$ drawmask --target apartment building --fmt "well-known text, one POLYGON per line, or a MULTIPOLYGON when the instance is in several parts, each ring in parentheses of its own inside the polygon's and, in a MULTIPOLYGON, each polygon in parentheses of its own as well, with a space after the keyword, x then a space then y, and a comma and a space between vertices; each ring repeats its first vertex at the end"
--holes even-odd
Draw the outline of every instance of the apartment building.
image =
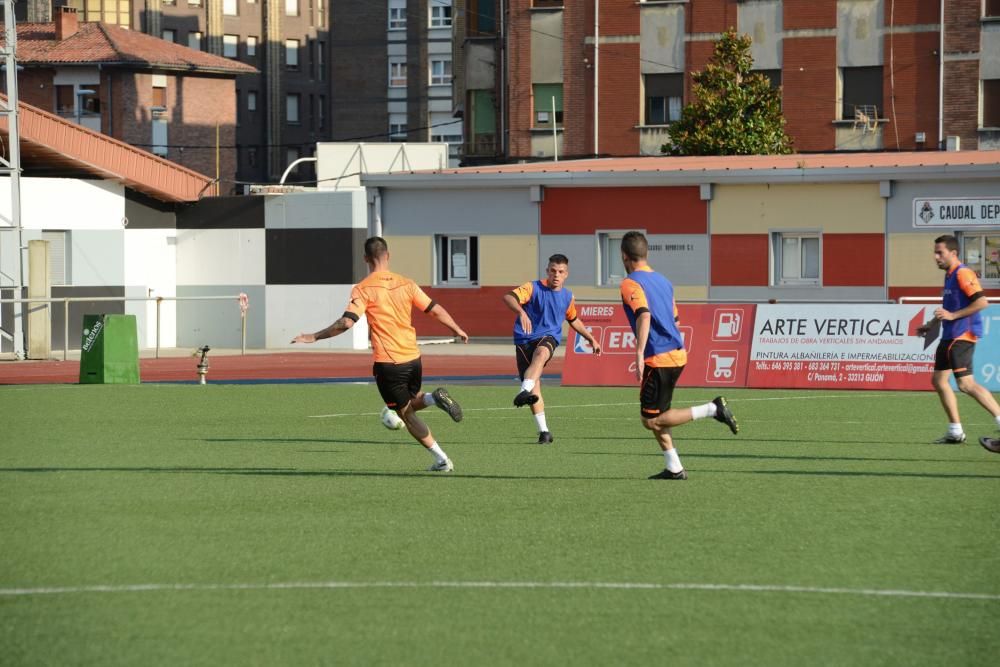
POLYGON ((222 149, 236 142, 235 103, 235 81, 238 76, 256 73, 251 66, 173 44, 119 26, 101 22, 79 23, 76 9, 61 6, 56 12, 53 23, 20 23, 17 27, 17 50, 20 100, 67 120, 135 146, 223 182, 218 192, 228 192, 237 172, 233 151, 222 149))
POLYGON ((712 56, 714 43, 729 27, 751 36, 754 67, 782 89, 783 110, 796 151, 962 149, 1000 147, 1000 0, 616 0, 577 3, 560 0, 454 0, 457 19, 455 105, 464 110, 464 162, 602 155, 655 155, 669 139, 669 126, 692 99, 691 73, 702 70, 712 56))
POLYGON ((450 144, 453 163, 457 164, 462 140, 462 123, 452 102, 454 9, 452 0, 345 0, 335 3, 336 14, 331 29, 333 141, 375 141, 446 142, 450 144))

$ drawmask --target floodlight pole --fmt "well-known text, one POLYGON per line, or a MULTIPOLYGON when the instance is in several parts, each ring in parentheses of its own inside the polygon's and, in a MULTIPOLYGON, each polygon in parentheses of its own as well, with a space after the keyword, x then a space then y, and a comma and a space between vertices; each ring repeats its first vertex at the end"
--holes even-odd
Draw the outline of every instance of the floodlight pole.
MULTIPOLYGON (((3 27, 5 39, 4 47, 1 51, 6 77, 6 105, 0 104, 0 116, 6 116, 8 124, 8 159, 0 158, 0 173, 8 174, 10 178, 11 196, 11 229, 16 233, 14 261, 10 275, 15 299, 21 299, 24 282, 23 259, 23 228, 21 224, 20 181, 21 164, 20 159, 20 139, 18 119, 17 66, 16 59, 16 26, 13 0, 3 0, 3 27)), ((15 356, 19 359, 25 358, 25 341, 22 303, 16 301, 13 305, 13 346, 15 356)))

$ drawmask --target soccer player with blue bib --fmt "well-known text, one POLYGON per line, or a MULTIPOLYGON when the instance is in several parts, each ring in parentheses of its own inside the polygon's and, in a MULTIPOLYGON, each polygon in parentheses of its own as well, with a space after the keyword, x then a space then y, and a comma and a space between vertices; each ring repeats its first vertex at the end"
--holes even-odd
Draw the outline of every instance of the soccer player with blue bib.
POLYGON ((553 254, 548 261, 545 280, 538 280, 526 283, 504 295, 504 301, 508 308, 518 316, 514 323, 514 338, 517 367, 522 382, 520 391, 513 400, 514 407, 529 405, 539 432, 538 444, 552 444, 553 438, 546 421, 540 387, 540 380, 543 369, 552 357, 561 340, 563 321, 567 321, 570 327, 587 340, 596 355, 601 354, 601 346, 578 318, 572 292, 563 286, 569 274, 568 268, 569 260, 564 254, 553 254))
MULTIPOLYGON (((941 306, 934 311, 934 318, 917 329, 917 335, 927 335, 936 323, 940 321, 941 337, 936 353, 932 384, 936 391, 949 421, 948 430, 934 444, 962 444, 966 439, 960 420, 956 396, 950 385, 949 376, 953 374, 959 390, 973 398, 993 416, 1000 429, 1000 407, 990 391, 975 381, 973 373, 973 359, 975 343, 983 333, 982 312, 988 305, 976 273, 958 260, 959 245, 956 236, 944 235, 935 239, 934 258, 938 267, 946 272, 941 306)), ((988 444, 989 438, 983 438, 980 443, 990 451, 996 451, 988 444)))
POLYGON ((622 262, 628 274, 621 284, 620 290, 625 312, 636 338, 636 378, 641 383, 640 396, 641 421, 644 427, 654 433, 665 459, 665 469, 649 479, 684 480, 688 478, 672 440, 672 428, 693 420, 711 417, 727 425, 733 434, 738 433, 739 427, 723 396, 705 404, 683 409, 671 407, 673 391, 688 360, 683 340, 677 325, 678 316, 671 282, 648 265, 648 241, 641 232, 631 231, 624 235, 621 244, 622 262))

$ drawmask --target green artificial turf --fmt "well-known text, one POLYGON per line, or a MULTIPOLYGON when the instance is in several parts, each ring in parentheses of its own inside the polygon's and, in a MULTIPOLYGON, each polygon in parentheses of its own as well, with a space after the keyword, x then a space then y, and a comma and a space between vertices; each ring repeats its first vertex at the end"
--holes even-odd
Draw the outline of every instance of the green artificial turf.
MULTIPOLYGON (((433 459, 402 432, 388 432, 378 421, 379 398, 371 385, 0 386, 0 664, 193 665, 239 664, 602 665, 993 665, 1000 650, 1000 459, 973 442, 993 430, 992 418, 966 398, 959 399, 970 443, 959 447, 926 444, 944 431, 944 416, 933 393, 733 391, 727 395, 743 429, 737 437, 711 419, 676 428, 676 444, 691 478, 684 482, 646 480, 664 464, 652 437, 639 426, 636 389, 545 388, 546 412, 556 443, 539 447, 529 410, 508 408, 517 387, 452 386, 467 418, 457 425, 435 408, 422 412, 457 469, 449 474, 423 472, 433 459)), ((710 389, 678 389, 675 406, 711 400, 710 389)))

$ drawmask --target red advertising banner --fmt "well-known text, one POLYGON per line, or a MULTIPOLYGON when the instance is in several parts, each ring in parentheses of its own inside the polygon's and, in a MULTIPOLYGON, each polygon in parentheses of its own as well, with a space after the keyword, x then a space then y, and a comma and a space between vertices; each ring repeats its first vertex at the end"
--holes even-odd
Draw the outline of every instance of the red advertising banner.
POLYGON ((934 306, 910 305, 834 304, 816 305, 766 304, 758 307, 753 329, 753 339, 747 387, 761 388, 929 390, 938 332, 929 337, 916 336, 916 329, 933 317, 934 306))
MULTIPOLYGON (((745 387, 746 383, 756 304, 680 304, 679 308, 679 325, 688 354, 688 363, 678 385, 703 387, 716 386, 745 387)), ((635 337, 627 321, 622 304, 578 304, 579 317, 601 344, 604 354, 595 357, 585 339, 571 331, 561 382, 566 386, 636 386, 635 371, 635 337)))

